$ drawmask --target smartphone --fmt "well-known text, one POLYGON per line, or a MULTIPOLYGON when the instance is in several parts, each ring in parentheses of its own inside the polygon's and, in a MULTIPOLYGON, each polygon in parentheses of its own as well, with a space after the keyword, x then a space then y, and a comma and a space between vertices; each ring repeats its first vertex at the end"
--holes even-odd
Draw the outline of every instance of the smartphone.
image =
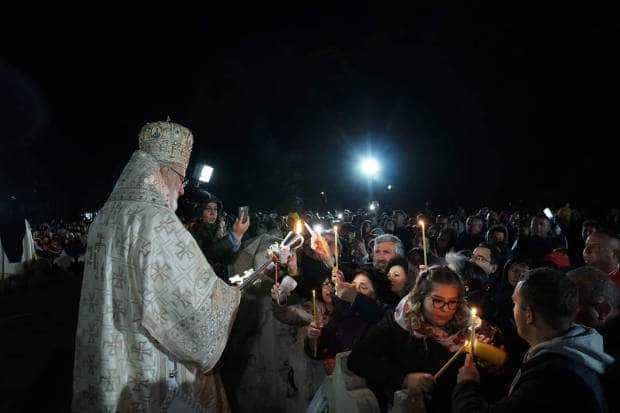
POLYGON ((239 208, 239 215, 238 215, 242 222, 246 223, 249 217, 249 206, 242 206, 240 207, 239 208))

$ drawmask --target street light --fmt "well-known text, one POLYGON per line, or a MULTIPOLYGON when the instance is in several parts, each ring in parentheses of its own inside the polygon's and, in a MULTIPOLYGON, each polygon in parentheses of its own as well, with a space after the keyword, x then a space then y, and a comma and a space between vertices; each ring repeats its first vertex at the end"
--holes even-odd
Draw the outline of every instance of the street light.
POLYGON ((368 157, 361 160, 359 167, 360 171, 369 178, 375 177, 379 172, 381 168, 380 164, 374 157, 368 157))

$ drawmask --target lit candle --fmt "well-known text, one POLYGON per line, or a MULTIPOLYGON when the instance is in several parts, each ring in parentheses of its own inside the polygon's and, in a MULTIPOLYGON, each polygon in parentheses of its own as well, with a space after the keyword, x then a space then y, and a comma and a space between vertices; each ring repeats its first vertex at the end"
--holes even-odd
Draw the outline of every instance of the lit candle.
POLYGON ((332 228, 334 229, 335 255, 335 267, 337 271, 338 269, 338 260, 339 256, 338 247, 338 228, 336 225, 332 228))
MULTIPOLYGON (((275 282, 276 288, 279 288, 278 283, 278 273, 279 261, 277 260, 275 260, 275 282)), ((276 299, 278 306, 280 303, 279 298, 279 291, 275 290, 277 291, 277 301, 276 299)))
MULTIPOLYGON (((313 308, 313 321, 318 328, 318 320, 316 298, 316 293, 314 289, 312 290, 313 308)), ((313 347, 314 357, 317 357, 318 347, 318 340, 314 340, 313 347)))
POLYGON ((317 315, 316 296, 316 292, 313 288, 312 293, 313 304, 312 302, 313 320, 316 324, 317 322, 317 315))
POLYGON ((470 340, 471 344, 471 349, 472 359, 473 359, 475 352, 475 344, 476 338, 475 334, 476 324, 476 316, 477 312, 476 308, 471 308, 470 329, 471 327, 471 336, 470 340))
POLYGON ((425 233, 425 224, 423 220, 420 220, 419 223, 422 229, 423 246, 424 262, 425 267, 428 268, 427 255, 427 245, 425 233))
MULTIPOLYGON (((314 230, 305 221, 303 223, 310 234, 316 241, 319 245, 321 250, 319 253, 326 262, 327 267, 333 267, 334 265, 331 249, 324 238, 319 232, 314 230)), ((316 251, 315 245, 311 244, 311 248, 316 251)))

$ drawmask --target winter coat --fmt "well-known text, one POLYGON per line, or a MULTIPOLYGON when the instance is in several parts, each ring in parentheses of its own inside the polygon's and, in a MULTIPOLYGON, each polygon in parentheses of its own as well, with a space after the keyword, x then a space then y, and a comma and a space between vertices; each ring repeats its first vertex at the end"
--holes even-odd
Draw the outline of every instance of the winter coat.
POLYGON ((549 412, 553 411, 598 412, 606 412, 606 404, 600 377, 613 362, 613 357, 604 352, 602 336, 593 329, 575 324, 566 334, 535 346, 528 351, 506 397, 494 404, 487 403, 480 394, 481 385, 473 381, 467 381, 457 384, 452 395, 453 412, 549 412))

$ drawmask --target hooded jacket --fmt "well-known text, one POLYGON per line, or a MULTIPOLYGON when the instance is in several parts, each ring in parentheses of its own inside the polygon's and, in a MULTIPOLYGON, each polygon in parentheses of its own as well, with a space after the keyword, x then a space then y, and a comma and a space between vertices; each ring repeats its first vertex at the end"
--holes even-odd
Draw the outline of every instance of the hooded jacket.
POLYGON ((600 377, 614 361, 613 357, 604 352, 602 336, 596 330, 579 325, 573 325, 566 334, 530 348, 524 357, 523 362, 513 381, 508 395, 497 403, 489 404, 482 399, 478 382, 466 381, 457 385, 453 393, 453 412, 542 412, 557 411, 606 412, 606 407, 600 377))

